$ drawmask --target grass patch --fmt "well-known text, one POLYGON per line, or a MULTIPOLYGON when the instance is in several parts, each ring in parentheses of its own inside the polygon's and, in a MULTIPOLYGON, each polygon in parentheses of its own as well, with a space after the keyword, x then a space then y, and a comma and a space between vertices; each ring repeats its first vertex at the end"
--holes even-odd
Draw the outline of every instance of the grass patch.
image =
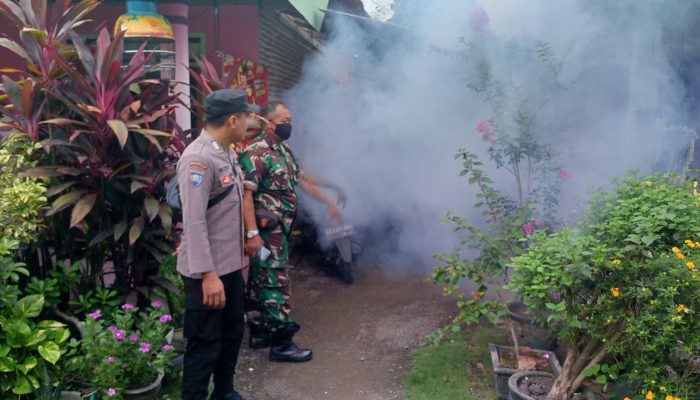
POLYGON ((405 395, 407 400, 496 400, 497 398, 493 383, 492 367, 487 343, 507 343, 507 333, 501 329, 490 327, 481 327, 474 330, 468 331, 462 336, 437 346, 430 346, 421 348, 416 351, 411 369, 405 380, 405 395))

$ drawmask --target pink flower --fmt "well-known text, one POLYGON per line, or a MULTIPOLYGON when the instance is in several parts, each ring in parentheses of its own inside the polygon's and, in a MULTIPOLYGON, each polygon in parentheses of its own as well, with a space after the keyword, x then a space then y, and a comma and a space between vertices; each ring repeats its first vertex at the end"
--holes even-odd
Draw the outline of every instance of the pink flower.
POLYGON ((115 333, 119 330, 118 329, 116 326, 113 325, 107 328, 107 329, 112 332, 115 333))
POLYGON ((131 334, 129 337, 129 340, 132 342, 136 342, 138 341, 140 337, 139 336, 135 334, 131 334))
POLYGON ((543 357, 545 360, 549 360, 550 359, 550 355, 547 353, 545 353, 543 357))
POLYGON ((110 397, 114 397, 116 394, 116 390, 113 388, 109 388, 107 391, 108 396, 110 397))
POLYGON ((475 127, 476 131, 479 132, 486 132, 490 131, 488 127, 488 125, 487 121, 483 120, 480 120, 475 127))
POLYGON ((163 350, 165 351, 169 351, 173 349, 173 346, 171 345, 167 345, 167 344, 163 346, 163 350))
POLYGON ((571 174, 566 170, 562 169, 563 170, 560 170, 558 174, 558 178, 562 180, 568 180, 572 178, 571 174))
POLYGON ((522 228, 524 233, 527 235, 528 235, 532 234, 533 230, 533 229, 532 225, 528 222, 524 224, 522 228))
POLYGON ((129 310, 134 308, 134 305, 128 303, 124 303, 126 304, 123 304, 121 308, 124 310, 129 310))
POLYGON ((486 11, 482 7, 478 6, 472 9, 469 16, 469 24, 472 29, 479 32, 483 32, 488 29, 490 22, 490 18, 486 11))
POLYGON ((117 359, 113 356, 106 357, 104 361, 108 363, 112 363, 117 359))
POLYGON ((115 339, 119 341, 123 341, 124 340, 126 336, 126 332, 123 330, 117 330, 113 335, 115 339))
POLYGON ((98 310, 87 315, 91 318, 96 319, 97 319, 101 317, 101 312, 98 310))
POLYGON ((166 323, 172 320, 172 319, 171 315, 167 314, 165 314, 159 318, 159 321, 162 323, 166 323))
POLYGON ((552 300, 556 301, 560 301, 561 300, 561 296, 558 292, 554 291, 549 295, 551 296, 552 300))
POLYGON ((151 348, 151 344, 147 342, 142 342, 139 349, 142 353, 146 353, 150 352, 151 348))
POLYGON ((157 300, 152 303, 152 306, 156 308, 160 308, 162 305, 162 304, 161 300, 157 300))

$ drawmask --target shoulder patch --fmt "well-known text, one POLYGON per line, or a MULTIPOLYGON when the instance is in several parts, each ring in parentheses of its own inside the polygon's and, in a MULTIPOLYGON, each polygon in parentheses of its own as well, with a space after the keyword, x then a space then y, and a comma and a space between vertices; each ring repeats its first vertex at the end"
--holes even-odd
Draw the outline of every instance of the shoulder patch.
POLYGON ((189 163, 190 171, 204 172, 204 171, 208 169, 208 167, 205 163, 197 161, 193 161, 189 163))
POLYGON ((204 175, 204 174, 200 172, 190 171, 190 175, 191 181, 194 187, 196 187, 200 186, 203 181, 204 175))

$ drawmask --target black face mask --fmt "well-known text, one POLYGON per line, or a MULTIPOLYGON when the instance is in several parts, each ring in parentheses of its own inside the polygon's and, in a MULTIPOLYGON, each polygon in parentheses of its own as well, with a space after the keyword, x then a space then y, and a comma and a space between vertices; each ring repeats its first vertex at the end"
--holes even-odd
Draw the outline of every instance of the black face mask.
POLYGON ((275 133, 281 140, 285 141, 289 139, 291 135, 292 131, 292 125, 288 123, 283 123, 285 124, 280 124, 276 125, 275 133))

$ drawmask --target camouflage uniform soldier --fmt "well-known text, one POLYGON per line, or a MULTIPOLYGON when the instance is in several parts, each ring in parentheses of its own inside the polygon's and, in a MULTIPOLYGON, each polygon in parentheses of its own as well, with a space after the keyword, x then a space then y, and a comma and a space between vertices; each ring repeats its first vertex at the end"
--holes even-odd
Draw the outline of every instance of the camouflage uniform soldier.
POLYGON ((291 306, 290 302, 291 290, 288 266, 288 239, 297 210, 297 185, 314 197, 326 204, 334 222, 341 223, 336 206, 302 170, 288 146, 283 142, 291 136, 291 113, 281 102, 270 102, 262 109, 263 133, 243 151, 240 157, 240 163, 245 172, 244 219, 246 231, 246 252, 251 258, 248 304, 251 335, 250 346, 256 348, 271 346, 270 360, 299 362, 311 360, 312 350, 298 348, 291 340, 300 327, 290 316, 291 306), (262 259, 259 254, 263 244, 270 253, 269 257, 262 259))

